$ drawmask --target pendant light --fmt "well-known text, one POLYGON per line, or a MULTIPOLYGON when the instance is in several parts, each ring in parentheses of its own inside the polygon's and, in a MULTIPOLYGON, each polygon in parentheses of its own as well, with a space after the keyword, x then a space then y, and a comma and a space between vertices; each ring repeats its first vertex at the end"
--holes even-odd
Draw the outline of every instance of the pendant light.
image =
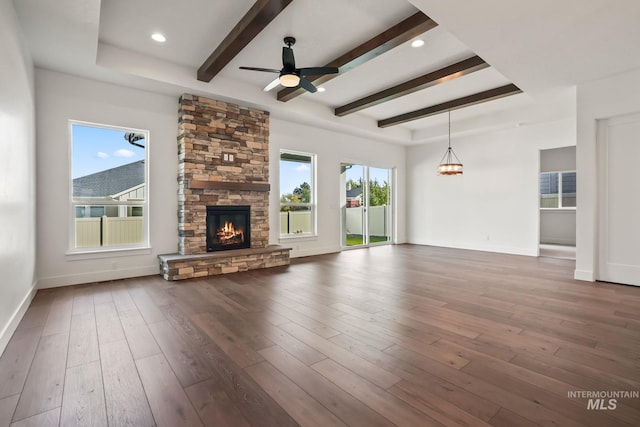
POLYGON ((438 175, 443 176, 454 176, 463 174, 463 166, 451 147, 451 126, 450 109, 448 115, 448 146, 447 150, 442 158, 438 167, 438 175))

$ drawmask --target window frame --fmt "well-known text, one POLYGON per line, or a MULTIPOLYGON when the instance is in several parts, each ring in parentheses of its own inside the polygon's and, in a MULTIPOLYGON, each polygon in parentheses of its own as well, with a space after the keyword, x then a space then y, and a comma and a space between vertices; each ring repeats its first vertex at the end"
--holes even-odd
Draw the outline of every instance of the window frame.
POLYGON ((540 210, 576 210, 577 206, 563 206, 563 183, 562 179, 563 174, 568 173, 575 173, 577 178, 577 170, 563 170, 561 171, 550 171, 540 172, 538 176, 538 204, 540 210), (542 174, 556 174, 558 177, 558 207, 544 207, 540 206, 540 200, 543 195, 541 191, 540 180, 542 174))
POLYGON ((68 249, 65 255, 82 259, 100 257, 100 255, 109 256, 115 252, 128 252, 132 254, 145 254, 150 253, 151 246, 150 239, 150 185, 149 181, 150 149, 151 130, 122 126, 76 120, 68 120, 68 151, 69 155, 68 170, 69 200, 68 229, 68 249), (102 199, 97 201, 89 197, 74 199, 73 192, 73 129, 74 125, 145 134, 144 167, 144 200, 137 199, 128 201, 110 201, 102 199), (120 245, 76 247, 76 207, 85 207, 90 209, 90 206, 104 206, 106 211, 107 206, 143 207, 142 228, 143 237, 140 243, 120 245))
POLYGON ((308 203, 282 203, 280 200, 282 196, 279 187, 278 192, 278 198, 279 208, 278 212, 279 240, 298 239, 302 239, 312 237, 317 237, 317 191, 316 187, 317 179, 317 154, 287 149, 280 149, 278 158, 279 184, 282 179, 282 172, 281 163, 283 154, 290 154, 296 156, 302 156, 310 158, 311 175, 310 173, 311 201, 308 203), (280 234, 280 214, 284 206, 299 207, 306 207, 310 208, 311 218, 311 232, 296 233, 290 234, 280 234))

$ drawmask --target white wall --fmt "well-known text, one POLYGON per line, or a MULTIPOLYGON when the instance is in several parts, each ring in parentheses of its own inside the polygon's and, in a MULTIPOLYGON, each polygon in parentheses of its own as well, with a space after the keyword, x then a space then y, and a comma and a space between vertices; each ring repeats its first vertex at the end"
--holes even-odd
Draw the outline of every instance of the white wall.
POLYGON ((28 51, 21 45, 20 29, 11 0, 0 0, 0 87, 0 275, 0 354, 4 351, 5 347, 27 308, 35 292, 34 277, 36 255, 35 244, 35 182, 36 176, 35 163, 34 112, 33 67, 28 51))
MULTIPOLYGON (((38 263, 37 274, 39 287, 51 287, 158 273, 157 254, 177 252, 177 163, 176 144, 177 120, 177 98, 80 78, 60 73, 37 69, 36 74, 38 150, 38 263), (68 236, 70 171, 68 123, 69 119, 150 130, 150 238, 152 250, 141 254, 117 253, 95 256, 66 255, 69 248, 68 236)), ((270 132, 270 181, 273 189, 270 199, 270 241, 293 247, 292 257, 340 251, 340 203, 339 194, 340 162, 351 162, 398 169, 397 196, 398 227, 396 241, 405 242, 404 211, 404 147, 372 141, 304 125, 295 124, 272 117, 270 132), (318 237, 279 241, 279 149, 298 150, 317 154, 318 237)))
POLYGON ((36 69, 37 117, 38 205, 37 225, 38 283, 39 288, 107 280, 158 273, 158 254, 177 252, 177 114, 178 98, 75 77, 55 72, 36 69), (150 240, 151 250, 132 253, 122 252, 85 256, 65 255, 69 249, 68 228, 70 224, 70 171, 68 119, 149 130, 149 156, 150 178, 149 182, 150 240))
POLYGON ((571 119, 546 124, 528 125, 498 131, 465 136, 452 135, 452 146, 464 165, 464 175, 457 177, 437 177, 437 166, 446 148, 446 141, 412 147, 407 150, 407 236, 411 243, 537 256, 539 236, 538 184, 539 168, 539 150, 575 144, 575 126, 571 119))
MULTIPOLYGON (((599 180, 597 166, 597 120, 605 119, 632 113, 640 112, 640 69, 631 71, 608 78, 577 86, 577 135, 578 139, 577 150, 577 196, 578 204, 577 219, 576 264, 575 279, 593 281, 597 278, 597 267, 598 245, 597 237, 598 197, 596 190, 599 180)), ((630 211, 629 224, 636 220, 630 211)))
POLYGON ((272 188, 270 196, 270 243, 279 243, 293 248, 291 255, 295 257, 340 251, 341 247, 341 237, 340 162, 347 162, 383 168, 396 168, 397 174, 394 195, 395 215, 397 227, 394 238, 398 244, 406 242, 405 213, 405 147, 379 142, 304 125, 292 123, 272 117, 270 121, 270 181, 272 188), (281 149, 293 150, 317 154, 317 178, 316 183, 318 204, 317 237, 283 239, 279 239, 279 153, 281 149))

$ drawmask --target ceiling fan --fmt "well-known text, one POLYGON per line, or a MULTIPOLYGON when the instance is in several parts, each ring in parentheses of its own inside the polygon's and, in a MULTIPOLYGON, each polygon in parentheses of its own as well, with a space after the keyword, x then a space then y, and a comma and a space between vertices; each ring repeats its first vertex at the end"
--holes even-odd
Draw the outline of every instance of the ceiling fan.
POLYGON ((339 71, 337 67, 314 67, 296 68, 295 63, 294 54, 291 46, 295 44, 296 40, 294 37, 288 36, 284 38, 284 42, 287 46, 283 47, 282 54, 282 60, 283 66, 282 70, 264 68, 248 67, 239 67, 239 69, 275 73, 279 73, 279 78, 265 88, 265 91, 269 90, 276 86, 278 83, 285 87, 301 87, 309 92, 313 93, 317 92, 317 88, 308 80, 304 77, 311 76, 319 76, 327 74, 335 74, 339 71))

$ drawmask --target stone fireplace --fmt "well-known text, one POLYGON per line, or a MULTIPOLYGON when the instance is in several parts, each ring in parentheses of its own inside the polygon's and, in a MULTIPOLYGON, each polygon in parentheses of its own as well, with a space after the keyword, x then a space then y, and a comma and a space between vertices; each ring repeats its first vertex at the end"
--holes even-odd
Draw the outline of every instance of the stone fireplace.
POLYGON ((180 98, 178 136, 178 254, 159 255, 161 273, 166 280, 175 280, 285 265, 289 264, 289 248, 269 244, 269 112, 245 107, 193 95, 185 94, 180 98), (224 222, 241 222, 240 215, 246 215, 245 223, 228 225, 224 222), (219 223, 207 224, 208 219, 219 223))

